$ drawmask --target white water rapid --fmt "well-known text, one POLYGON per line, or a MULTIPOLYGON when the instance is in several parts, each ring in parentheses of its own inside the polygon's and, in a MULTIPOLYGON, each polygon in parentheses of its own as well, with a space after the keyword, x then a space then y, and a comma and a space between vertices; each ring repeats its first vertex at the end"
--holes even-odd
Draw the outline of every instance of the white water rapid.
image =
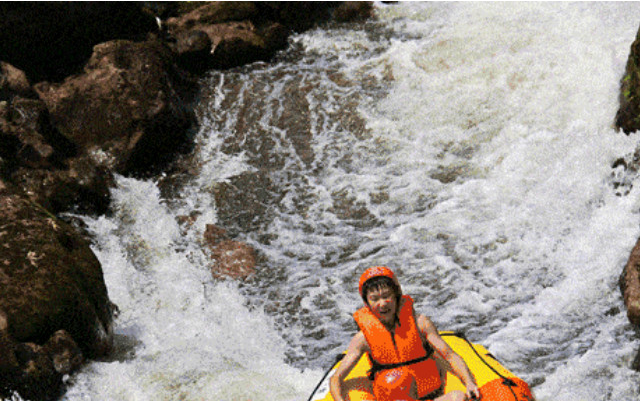
POLYGON ((619 83, 639 24, 639 2, 541 3, 408 3, 376 5, 378 20, 358 25, 334 25, 295 36, 291 48, 276 61, 227 72, 212 72, 202 82, 204 96, 199 108, 201 127, 188 173, 174 179, 171 190, 161 187, 165 176, 152 181, 119 177, 108 217, 84 218, 94 236, 94 250, 102 264, 110 298, 121 308, 115 327, 117 351, 110 359, 92 362, 70 378, 64 400, 187 400, 306 400, 335 354, 342 351, 355 331, 350 314, 358 307, 357 278, 366 267, 381 263, 396 269, 406 293, 416 298, 418 311, 430 315, 440 330, 464 330, 470 339, 486 346, 504 365, 531 384, 538 401, 639 400, 639 373, 629 368, 640 346, 625 314, 617 280, 639 233, 639 173, 612 166, 620 157, 631 162, 640 134, 625 135, 611 128, 618 106, 619 83), (260 255, 256 275, 244 282, 213 280, 201 243, 206 224, 218 224, 255 248, 260 255), (217 190, 242 174, 268 184, 244 186, 240 191, 255 205, 239 211, 218 203, 217 190), (193 225, 181 225, 179 216, 193 216, 193 225))

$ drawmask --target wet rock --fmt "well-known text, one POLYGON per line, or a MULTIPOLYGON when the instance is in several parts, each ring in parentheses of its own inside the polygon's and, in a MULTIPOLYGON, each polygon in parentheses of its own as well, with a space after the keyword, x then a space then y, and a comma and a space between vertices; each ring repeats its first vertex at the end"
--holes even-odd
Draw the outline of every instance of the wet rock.
POLYGON ((41 205, 46 209, 55 214, 70 211, 87 214, 98 215, 106 213, 109 207, 111 198, 109 189, 115 185, 113 174, 105 168, 95 164, 89 156, 66 159, 64 168, 58 169, 44 169, 18 168, 11 175, 11 180, 17 186, 33 201, 41 205))
POLYGON ((286 47, 287 43, 288 30, 280 24, 263 21, 257 25, 253 22, 259 20, 259 7, 252 2, 209 2, 182 16, 170 18, 167 22, 168 32, 177 39, 175 48, 180 57, 181 65, 190 71, 203 71, 207 69, 216 68, 224 69, 239 66, 259 60, 267 60, 278 50, 286 47), (204 48, 209 43, 207 52, 204 48), (204 38, 203 34, 207 36, 208 40, 204 38))
POLYGON ((208 70, 214 61, 211 54, 212 44, 210 37, 204 32, 200 30, 184 31, 176 36, 176 40, 175 49, 178 55, 176 60, 180 66, 193 73, 200 74, 208 70))
POLYGON ((259 172, 246 172, 231 178, 228 182, 220 183, 215 186, 215 197, 220 223, 232 232, 232 236, 237 232, 248 232, 257 230, 265 220, 269 205, 275 202, 277 195, 273 192, 274 186, 267 175, 259 172))
POLYGON ((208 246, 212 248, 222 241, 229 239, 227 235, 227 231, 219 227, 212 224, 206 224, 206 230, 204 234, 204 238, 205 242, 208 246))
POLYGON ((55 371, 61 374, 67 374, 71 373, 77 369, 82 365, 84 359, 81 350, 71 336, 64 330, 59 330, 51 336, 43 348, 44 352, 49 356, 53 364, 55 371))
MULTIPOLYGON (((72 340, 86 357, 93 358, 107 354, 111 349, 113 338, 112 330, 113 308, 109 300, 100 264, 90 248, 89 243, 69 226, 38 205, 16 192, 12 186, 0 181, 0 295, 0 310, 5 319, 2 352, 14 351, 14 355, 0 355, 0 360, 17 360, 18 366, 28 366, 25 372, 14 372, 9 376, 21 378, 25 380, 49 373, 39 368, 30 369, 32 365, 41 366, 39 354, 46 355, 49 361, 55 360, 61 372, 77 366, 78 353, 70 340, 72 340), (26 348, 21 343, 34 343, 26 348), (69 334, 56 333, 62 330, 69 334)), ((51 370, 59 374, 52 362, 51 370)))
POLYGON ((346 1, 348 2, 343 2, 333 11, 333 19, 339 22, 345 22, 364 21, 373 17, 373 5, 371 2, 357 1, 346 1))
POLYGON ((206 2, 198 7, 186 13, 168 19, 165 24, 170 35, 176 39, 176 50, 181 56, 181 65, 191 71, 201 71, 207 68, 227 69, 258 61, 266 61, 288 45, 288 37, 291 32, 309 29, 315 24, 329 20, 333 17, 340 21, 349 21, 362 20, 372 16, 372 2, 206 2), (204 40, 199 38, 197 47, 188 43, 194 40, 189 32, 205 32, 211 41, 211 50, 208 54, 203 51, 204 40))
POLYGON ((105 167, 122 174, 144 174, 167 164, 179 150, 186 148, 189 136, 189 130, 195 123, 194 117, 183 98, 190 88, 189 83, 173 63, 173 52, 156 41, 137 42, 125 41, 112 41, 95 46, 93 55, 85 67, 85 73, 67 78, 62 84, 40 83, 34 87, 50 111, 53 124, 64 137, 78 147, 81 155, 97 150, 105 154, 105 167))
POLYGON ((233 21, 251 20, 257 16, 259 12, 258 7, 252 2, 246 1, 228 2, 217 1, 213 2, 203 2, 196 8, 176 17, 168 18, 167 23, 170 31, 175 31, 177 32, 194 29, 201 25, 210 25, 233 21))
MULTIPOLYGON (((0 151, 3 158, 28 167, 35 168, 50 167, 55 164, 60 164, 63 154, 55 150, 46 137, 53 135, 48 124, 48 114, 44 103, 38 100, 22 98, 16 95, 11 102, 7 102, 0 113, 0 131, 6 139, 5 145, 0 151), (14 146, 6 146, 12 142, 14 146)), ((59 149, 64 153, 67 149, 59 149)))
POLYGON ((279 22, 293 31, 300 32, 311 28, 316 24, 330 20, 332 16, 332 10, 340 5, 342 2, 310 2, 301 1, 299 2, 256 2, 257 7, 259 7, 261 17, 273 21, 279 22))
POLYGON ((83 65, 91 55, 93 46, 104 41, 116 39, 141 40, 147 33, 157 31, 158 27, 153 16, 142 9, 142 3, 88 2, 1 2, 0 7, 0 52, 2 60, 7 62, 26 72, 27 77, 33 82, 48 80, 58 81, 81 70, 83 65))
POLYGON ((255 273, 256 263, 256 254, 252 247, 245 243, 229 239, 226 230, 211 224, 207 224, 204 236, 205 243, 209 250, 210 255, 213 261, 211 271, 214 278, 221 279, 226 278, 241 279, 245 279, 255 273))
POLYGON ((640 68, 639 59, 639 32, 638 30, 636 39, 632 45, 627 63, 626 70, 621 82, 621 89, 619 98, 620 106, 615 119, 615 126, 628 134, 638 131, 640 127, 639 112, 640 103, 639 100, 639 84, 640 86, 639 75, 640 68))
POLYGON ((80 350, 68 333, 63 330, 57 332, 42 346, 31 342, 21 343, 14 340, 9 336, 6 327, 6 317, 0 312, 0 319, 5 321, 5 329, 0 329, 0 381, 0 397, 8 397, 16 390, 24 399, 35 400, 48 400, 55 399, 61 392, 63 385, 62 379, 63 375, 71 373, 79 367, 83 358, 80 350))
POLYGON ((340 190, 332 193, 333 204, 330 210, 339 218, 346 223, 359 228, 370 228, 382 224, 368 209, 365 203, 356 199, 348 194, 347 190, 340 190))
POLYGON ((42 100, 25 98, 15 95, 10 101, 0 102, 0 175, 6 180, 21 188, 28 197, 55 213, 71 210, 90 213, 105 213, 110 200, 109 187, 113 181, 113 176, 88 156, 75 157, 77 153, 76 146, 59 133, 51 123, 47 108, 42 100))
POLYGON ((263 28, 258 28, 248 20, 211 27, 208 31, 216 33, 209 34, 213 36, 212 68, 225 69, 243 65, 258 61, 265 61, 270 59, 277 50, 284 49, 287 44, 288 30, 277 22, 263 28))
POLYGON ((5 100, 10 100, 12 97, 17 95, 25 97, 35 97, 35 93, 33 91, 25 73, 8 63, 0 61, 0 101, 5 100))
POLYGON ((639 248, 640 244, 638 240, 630 255, 629 259, 623 271, 619 281, 620 288, 622 292, 629 320, 637 331, 637 334, 639 331, 640 315, 640 299, 639 284, 640 278, 639 271, 640 257, 639 248))
POLYGON ((41 346, 33 343, 12 343, 8 349, 10 349, 11 359, 7 361, 8 371, 0 377, 0 396, 9 398, 16 392, 24 399, 35 401, 48 401, 56 399, 61 392, 63 386, 62 379, 62 375, 56 371, 51 360, 41 346))
POLYGON ((212 251, 212 258, 214 262, 211 269, 212 275, 216 278, 221 278, 230 277, 236 279, 245 279, 255 273, 256 261, 256 257, 255 252, 252 247, 244 243, 235 241, 227 240, 217 244, 212 251))

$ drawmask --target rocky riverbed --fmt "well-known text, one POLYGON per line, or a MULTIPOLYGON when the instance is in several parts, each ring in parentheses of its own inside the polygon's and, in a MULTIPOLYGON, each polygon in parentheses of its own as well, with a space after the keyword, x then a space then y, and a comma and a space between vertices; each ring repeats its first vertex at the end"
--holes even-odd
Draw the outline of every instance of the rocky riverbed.
MULTIPOLYGON (((289 35, 327 21, 364 19, 370 17, 371 3, 265 2, 147 3, 120 4, 98 3, 17 3, 0 5, 0 150, 0 234, 3 244, 0 253, 0 394, 3 398, 16 391, 25 398, 36 400, 56 398, 64 390, 63 376, 76 370, 86 359, 108 356, 114 343, 110 325, 118 307, 110 302, 104 282, 102 269, 79 225, 70 224, 59 217, 64 212, 98 215, 108 212, 114 175, 152 176, 166 169, 178 154, 190 151, 192 134, 198 129, 193 109, 198 96, 197 80, 206 70, 232 68, 256 61, 267 61, 287 46, 289 35)), ((254 251, 245 244, 231 240, 212 226, 203 249, 211 254, 213 276, 250 274, 255 262, 254 251)))
MULTIPOLYGON (((289 35, 330 20, 349 21, 370 18, 372 4, 365 2, 223 2, 187 3, 127 3, 123 6, 106 3, 1 3, 0 9, 0 115, 0 255, 0 397, 16 391, 28 399, 54 399, 64 390, 63 377, 79 368, 85 360, 110 355, 113 341, 111 326, 118 307, 110 302, 101 268, 79 223, 59 218, 65 212, 95 215, 109 213, 110 190, 115 184, 114 174, 150 178, 168 169, 180 154, 188 153, 193 147, 192 138, 198 128, 194 110, 199 98, 198 80, 207 70, 232 68, 258 61, 268 61, 288 45, 289 35)), ((209 225, 203 239, 203 251, 212 257, 212 276, 242 278, 251 275, 258 256, 248 245, 235 240, 231 229, 209 225)), ((623 135, 639 130, 639 38, 637 33, 621 83, 621 108, 613 120, 623 135)), ((627 266, 622 266, 621 289, 631 322, 639 327, 639 263, 638 242, 627 266)), ((239 176, 229 185, 218 188, 217 199, 232 211, 237 200, 243 197, 242 186, 265 186, 258 176, 239 176)), ((621 155, 612 172, 639 168, 639 149, 632 155, 621 155)), ((194 216, 184 216, 181 225, 189 225, 194 216)))

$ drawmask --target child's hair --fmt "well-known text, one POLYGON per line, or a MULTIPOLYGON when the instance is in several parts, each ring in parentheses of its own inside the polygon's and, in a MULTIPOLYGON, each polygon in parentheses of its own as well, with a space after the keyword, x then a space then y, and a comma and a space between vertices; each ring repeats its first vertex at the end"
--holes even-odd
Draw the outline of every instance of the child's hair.
POLYGON ((391 288, 394 292, 398 302, 400 298, 400 290, 391 278, 383 276, 379 276, 371 279, 365 282, 363 286, 363 290, 362 294, 364 302, 368 305, 367 296, 368 292, 374 289, 379 290, 385 288, 391 288))

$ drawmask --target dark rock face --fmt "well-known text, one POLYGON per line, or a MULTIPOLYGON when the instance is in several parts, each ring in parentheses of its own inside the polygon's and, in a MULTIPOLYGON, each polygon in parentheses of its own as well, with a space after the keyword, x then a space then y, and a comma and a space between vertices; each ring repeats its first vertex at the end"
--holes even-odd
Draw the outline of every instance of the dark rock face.
POLYGON ((6 100, 10 100, 13 96, 17 95, 25 97, 35 97, 35 94, 32 90, 28 79, 25 73, 8 63, 0 61, 0 101, 6 100))
POLYGON ((50 111, 52 123, 64 138, 78 147, 81 154, 87 154, 97 150, 105 153, 104 164, 111 170, 125 174, 145 172, 167 162, 177 150, 186 143, 188 128, 195 124, 194 117, 184 101, 181 91, 188 92, 189 83, 174 66, 171 51, 157 41, 135 42, 121 40, 104 43, 96 46, 93 54, 85 67, 85 73, 67 78, 62 84, 41 83, 36 85, 35 89, 50 111))
POLYGON ((333 19, 339 22, 363 21, 373 17, 373 5, 371 2, 359 1, 349 1, 347 2, 342 2, 333 13, 333 19))
POLYGON ((107 354, 112 346, 112 305, 108 298, 101 267, 86 241, 69 226, 56 218, 40 206, 13 191, 0 181, 0 235, 3 245, 0 249, 0 361, 1 380, 0 393, 8 388, 20 390, 23 396, 36 399, 45 399, 58 391, 61 385, 61 377, 78 366, 84 356, 91 358, 107 354))
MULTIPOLYGON (((71 210, 82 213, 101 214, 108 210, 114 174, 146 176, 166 168, 179 151, 189 150, 195 120, 191 102, 195 98, 197 75, 211 68, 229 68, 260 60, 268 60, 288 45, 288 35, 329 19, 341 2, 183 2, 109 3, 0 2, 0 213, 0 398, 9 397, 13 391, 30 400, 53 400, 64 391, 62 376, 76 370, 86 359, 104 356, 112 350, 112 322, 115 306, 109 300, 100 265, 83 235, 53 215, 71 210), (163 19, 174 16, 158 26, 154 14, 163 19)), ((247 231, 259 226, 275 196, 270 190, 272 184, 264 171, 236 177, 215 190, 222 220, 234 230, 247 231)), ((229 238, 224 230, 209 226, 205 237, 206 251, 212 258, 212 276, 244 279, 255 272, 257 255, 249 245, 229 238)), ((335 18, 341 21, 367 18, 372 3, 355 3, 345 6, 335 18)), ((307 161, 311 155, 308 145, 296 148, 307 161)))
POLYGON ((1 2, 0 7, 0 59, 9 63, 26 72, 27 77, 33 82, 44 80, 58 81, 71 74, 79 71, 91 55, 93 46, 104 41, 116 39, 141 39, 149 32, 157 31, 157 25, 153 16, 144 12, 137 3, 104 2, 1 2))
POLYGON ((617 113, 615 121, 616 127, 623 130, 627 134, 635 132, 640 129, 639 111, 640 104, 639 97, 639 84, 640 86, 639 75, 640 68, 639 59, 639 30, 636 39, 632 45, 624 76, 621 82, 621 90, 619 100, 620 104, 620 108, 617 113))
POLYGON ((638 240, 630 255, 629 259, 621 275, 619 283, 626 307, 629 320, 638 332, 639 331, 640 317, 640 295, 639 286, 640 276, 639 269, 640 261, 639 240, 638 240))
POLYGON ((81 212, 96 213, 105 213, 109 203, 109 185, 113 182, 110 172, 96 164, 88 156, 78 156, 77 146, 63 136, 51 123, 48 109, 40 99, 22 97, 17 91, 8 91, 10 100, 0 101, 0 176, 16 185, 33 200, 55 213, 74 209, 81 212))
POLYGON ((288 46, 288 37, 291 32, 301 31, 311 28, 315 24, 327 21, 333 18, 337 21, 359 21, 372 17, 372 2, 206 2, 184 14, 169 18, 166 23, 167 30, 176 41, 175 48, 180 57, 181 66, 192 72, 199 72, 209 68, 226 69, 243 65, 257 61, 266 61, 288 46), (211 43, 209 54, 203 51, 206 41, 201 36, 197 41, 198 45, 194 45, 195 38, 192 32, 206 33, 211 43))
POLYGON ((207 2, 190 12, 177 17, 170 18, 167 22, 168 31, 176 40, 175 48, 182 66, 193 73, 213 68, 220 68, 224 69, 239 66, 259 60, 267 60, 278 50, 285 48, 287 44, 288 30, 280 23, 263 19, 260 13, 261 9, 260 3, 246 2, 207 2), (207 35, 207 41, 203 35, 207 35))

